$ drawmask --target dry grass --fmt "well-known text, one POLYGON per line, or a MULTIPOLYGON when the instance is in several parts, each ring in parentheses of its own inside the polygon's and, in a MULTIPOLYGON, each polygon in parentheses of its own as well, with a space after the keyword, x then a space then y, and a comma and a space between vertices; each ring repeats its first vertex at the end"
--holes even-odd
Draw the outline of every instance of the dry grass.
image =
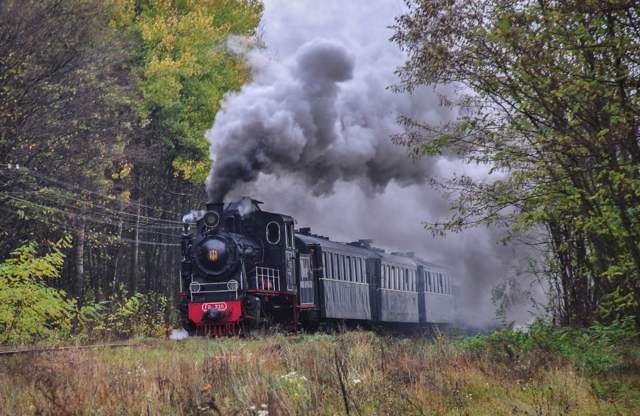
POLYGON ((0 358, 0 414, 17 415, 124 415, 304 415, 309 414, 332 415, 393 415, 402 414, 425 415, 563 415, 640 414, 640 401, 634 387, 640 386, 640 374, 611 375, 594 389, 594 382, 577 373, 567 364, 555 359, 532 360, 530 367, 513 368, 459 352, 446 340, 387 339, 370 333, 353 332, 340 335, 277 336, 251 340, 229 339, 218 340, 192 339, 180 342, 158 341, 142 348, 70 351, 4 358, 0 358), (630 390, 622 395, 619 388, 607 391, 607 387, 618 382, 630 390))

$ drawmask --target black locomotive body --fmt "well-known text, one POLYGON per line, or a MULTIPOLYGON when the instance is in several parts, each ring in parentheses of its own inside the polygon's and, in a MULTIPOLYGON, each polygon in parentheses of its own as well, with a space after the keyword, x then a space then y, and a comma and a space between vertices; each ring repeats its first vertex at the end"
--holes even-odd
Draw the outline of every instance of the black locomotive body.
POLYGON ((294 231, 294 219, 290 216, 262 211, 257 200, 244 198, 225 207, 221 204, 208 204, 206 211, 186 222, 182 243, 183 258, 181 272, 181 313, 183 324, 190 333, 213 335, 236 334, 246 330, 276 326, 294 329, 302 327, 311 328, 339 323, 354 323, 363 326, 389 323, 418 327, 422 325, 449 324, 454 320, 456 308, 455 285, 446 269, 418 258, 411 254, 389 253, 371 246, 370 241, 362 240, 351 243, 340 243, 312 234, 308 228, 294 231))

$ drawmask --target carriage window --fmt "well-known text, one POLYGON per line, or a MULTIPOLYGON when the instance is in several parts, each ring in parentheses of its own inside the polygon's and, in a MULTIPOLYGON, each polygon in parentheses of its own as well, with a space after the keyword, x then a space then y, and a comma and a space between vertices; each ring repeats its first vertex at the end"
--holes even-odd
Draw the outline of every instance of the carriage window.
POLYGON ((429 272, 427 272, 427 291, 429 291, 429 293, 432 289, 432 282, 431 273, 429 272))
POLYGON ((350 266, 350 268, 352 276, 352 281, 357 282, 358 282, 358 278, 356 270, 356 259, 355 257, 351 257, 350 266))
POLYGON ((394 277, 394 289, 399 290, 400 288, 400 277, 399 273, 400 271, 397 267, 393 267, 394 273, 393 271, 394 277))
POLYGON ((385 288, 389 288, 389 276, 388 267, 385 265, 383 265, 382 268, 384 277, 383 280, 383 287, 385 288))
POLYGON ((442 283, 442 274, 440 273, 438 273, 438 292, 441 293, 443 292, 442 283))
POLYGON ((391 289, 391 267, 389 266, 384 266, 384 267, 387 271, 387 284, 386 288, 388 289, 391 289))
POLYGON ((361 272, 361 279, 363 283, 366 283, 366 272, 363 259, 359 259, 359 265, 361 272))
POLYGON ((351 266, 351 258, 350 256, 346 256, 346 260, 345 264, 347 279, 345 280, 351 281, 355 280, 354 279, 351 266))
POLYGON ((408 291, 409 291, 409 273, 408 269, 404 269, 403 290, 408 291))
POLYGON ((323 252, 322 255, 323 276, 325 278, 329 277, 328 276, 327 267, 327 256, 326 252, 323 252))
POLYGON ((278 223, 273 221, 269 223, 268 223, 266 227, 266 240, 271 244, 278 244, 280 240, 280 227, 278 223))
POLYGON ((354 282, 358 282, 359 280, 356 268, 356 259, 357 258, 353 257, 351 259, 351 264, 352 278, 354 282))
POLYGON ((358 258, 356 260, 356 264, 357 280, 362 283, 364 282, 362 270, 362 259, 358 258))
POLYGON ((337 279, 338 277, 337 259, 337 255, 334 253, 332 253, 331 256, 331 278, 333 279, 337 279))
POLYGON ((285 223, 285 237, 286 247, 289 248, 293 248, 293 235, 292 224, 288 223, 285 223))
POLYGON ((388 284, 387 279, 388 274, 387 271, 387 267, 384 265, 382 265, 382 286, 383 288, 387 288, 388 284))
POLYGON ((385 288, 389 288, 389 276, 388 267, 385 265, 382 266, 382 267, 384 275, 383 286, 385 288))
POLYGON ((348 281, 349 279, 348 273, 349 274, 347 259, 346 256, 341 256, 342 260, 342 269, 341 269, 343 273, 342 274, 342 280, 348 281))
POLYGON ((357 259, 354 257, 352 257, 351 270, 352 270, 353 280, 355 282, 359 282, 359 279, 357 267, 357 259))

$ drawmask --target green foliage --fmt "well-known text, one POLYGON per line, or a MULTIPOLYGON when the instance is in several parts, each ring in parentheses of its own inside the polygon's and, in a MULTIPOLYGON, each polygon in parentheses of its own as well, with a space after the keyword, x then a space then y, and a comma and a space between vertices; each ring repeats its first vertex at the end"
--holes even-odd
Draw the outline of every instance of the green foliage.
POLYGON ((27 343, 42 339, 55 338, 69 334, 75 311, 75 302, 67 298, 65 292, 51 287, 49 282, 58 278, 65 258, 62 250, 70 246, 70 237, 68 236, 55 243, 49 243, 45 254, 40 254, 39 246, 34 242, 28 243, 13 251, 10 258, 0 265, 0 344, 6 343, 10 344, 27 343))
POLYGON ((445 185, 454 197, 452 217, 443 224, 432 225, 437 232, 455 231, 481 223, 507 225, 514 233, 547 231, 538 243, 549 250, 548 268, 558 321, 588 326, 598 319, 608 321, 640 314, 640 145, 638 140, 640 103, 637 86, 639 81, 640 36, 627 28, 638 27, 640 21, 636 1, 486 1, 410 0, 408 13, 398 18, 394 40, 406 50, 410 58, 400 72, 403 88, 411 90, 425 84, 457 83, 465 86, 463 97, 449 102, 459 107, 457 122, 435 127, 406 119, 407 133, 399 139, 414 147, 415 154, 436 155, 448 149, 470 162, 484 164, 502 177, 479 182, 467 177, 455 178, 445 185))
POLYGON ((263 8, 258 1, 236 0, 175 1, 153 0, 142 2, 131 0, 113 0, 115 25, 135 32, 139 38, 142 64, 139 87, 144 98, 141 109, 144 117, 162 126, 164 143, 174 156, 173 165, 175 172, 188 180, 198 184, 203 183, 209 168, 208 145, 204 137, 205 131, 210 128, 223 96, 228 91, 238 89, 247 78, 248 74, 242 59, 229 52, 224 44, 231 35, 253 36, 263 8))
POLYGON ((84 338, 95 338, 106 339, 140 337, 155 337, 164 336, 169 325, 169 303, 167 297, 152 293, 146 294, 138 293, 128 296, 125 287, 121 286, 118 292, 114 293, 108 300, 84 306, 79 312, 80 320, 79 335, 84 338))
POLYGON ((625 343, 637 343, 639 334, 632 319, 628 318, 622 321, 616 321, 610 325, 596 324, 587 329, 582 329, 563 327, 556 327, 539 321, 530 326, 527 331, 501 330, 490 334, 462 338, 457 344, 460 349, 476 357, 486 353, 492 361, 514 366, 522 365, 524 360, 528 366, 532 356, 537 355, 545 362, 556 357, 560 357, 569 361, 579 369, 592 374, 610 372, 620 368, 624 362, 625 343))

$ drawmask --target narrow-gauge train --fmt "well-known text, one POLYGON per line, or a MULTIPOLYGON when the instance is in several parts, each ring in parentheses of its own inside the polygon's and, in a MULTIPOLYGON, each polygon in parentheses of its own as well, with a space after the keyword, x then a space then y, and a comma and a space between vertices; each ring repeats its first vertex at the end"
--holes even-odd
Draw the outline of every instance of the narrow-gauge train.
POLYGON ((341 243, 311 233, 309 227, 295 230, 293 217, 264 211, 260 207, 261 202, 246 197, 225 206, 221 203, 208 203, 205 211, 190 214, 185 220, 182 238, 182 260, 180 278, 181 296, 180 311, 183 327, 192 334, 219 336, 240 334, 276 326, 291 329, 311 329, 342 324, 366 327, 389 325, 418 328, 452 323, 455 319, 457 287, 447 269, 419 258, 410 253, 388 253, 372 246, 370 240, 341 243))

